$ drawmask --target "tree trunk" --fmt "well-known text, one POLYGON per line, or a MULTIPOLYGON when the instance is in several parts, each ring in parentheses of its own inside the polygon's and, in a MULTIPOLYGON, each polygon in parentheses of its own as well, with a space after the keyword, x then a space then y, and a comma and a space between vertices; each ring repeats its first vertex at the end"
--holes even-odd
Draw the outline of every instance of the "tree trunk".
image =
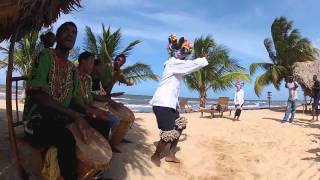
POLYGON ((200 89, 199 95, 200 93, 200 107, 205 108, 205 107, 207 100, 207 96, 206 91, 204 88, 200 89))

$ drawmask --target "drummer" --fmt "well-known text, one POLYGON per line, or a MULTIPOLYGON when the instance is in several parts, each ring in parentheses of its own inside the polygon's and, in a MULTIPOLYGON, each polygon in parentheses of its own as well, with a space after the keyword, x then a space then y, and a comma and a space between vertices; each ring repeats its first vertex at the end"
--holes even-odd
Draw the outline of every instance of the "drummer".
POLYGON ((121 69, 121 68, 126 62, 126 56, 123 54, 118 54, 111 65, 104 66, 103 75, 101 81, 102 84, 107 94, 110 95, 113 87, 116 82, 122 83, 128 85, 126 86, 131 86, 133 85, 133 81, 125 78, 121 69))
MULTIPOLYGON (((79 64, 78 69, 79 69, 80 85, 80 93, 84 103, 91 108, 96 109, 98 112, 97 117, 89 118, 89 124, 98 131, 108 140, 109 140, 110 129, 115 129, 115 127, 119 124, 119 120, 113 113, 109 111, 105 111, 101 110, 96 107, 93 106, 93 102, 98 100, 99 101, 107 101, 107 97, 102 95, 93 94, 92 89, 92 80, 90 75, 92 72, 94 64, 94 54, 86 51, 82 53, 81 53, 78 59, 79 64)), ((117 152, 120 153, 120 151, 115 148, 113 144, 110 144, 112 148, 113 152, 117 152)))
POLYGON ((86 107, 81 104, 79 100, 79 79, 77 70, 73 63, 68 60, 69 52, 73 48, 77 34, 77 26, 72 22, 66 22, 57 29, 56 37, 57 43, 55 49, 43 49, 36 60, 32 70, 32 75, 30 79, 27 83, 27 95, 24 110, 23 121, 26 134, 35 141, 48 146, 55 146, 58 151, 58 162, 61 175, 64 179, 73 180, 77 180, 76 166, 75 139, 73 135, 67 127, 67 125, 73 122, 77 122, 78 127, 84 141, 86 140, 87 125, 81 114, 71 109, 71 104, 86 112, 86 107))

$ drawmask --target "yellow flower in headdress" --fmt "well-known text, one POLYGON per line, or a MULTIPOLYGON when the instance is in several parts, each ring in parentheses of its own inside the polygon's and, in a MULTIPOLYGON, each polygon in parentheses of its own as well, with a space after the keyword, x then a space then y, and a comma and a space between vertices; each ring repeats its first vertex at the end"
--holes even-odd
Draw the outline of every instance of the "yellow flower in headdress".
POLYGON ((169 38, 171 41, 172 42, 177 41, 177 36, 175 34, 171 34, 169 37, 169 38))

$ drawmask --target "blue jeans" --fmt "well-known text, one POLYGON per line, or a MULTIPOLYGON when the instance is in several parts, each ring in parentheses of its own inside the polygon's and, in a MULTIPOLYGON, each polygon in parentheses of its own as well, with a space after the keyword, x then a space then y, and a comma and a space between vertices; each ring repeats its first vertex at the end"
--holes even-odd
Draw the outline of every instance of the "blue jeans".
POLYGON ((117 126, 118 126, 120 122, 118 118, 112 113, 109 111, 108 116, 107 116, 109 120, 108 122, 109 124, 110 129, 111 127, 111 133, 113 133, 113 132, 117 126))
POLYGON ((285 115, 283 119, 283 121, 287 121, 289 117, 290 113, 291 115, 290 120, 288 121, 292 122, 294 118, 296 110, 296 100, 288 100, 287 103, 287 111, 286 109, 285 115))
POLYGON ((101 121, 93 119, 90 120, 89 123, 92 127, 102 134, 108 141, 109 138, 110 131, 111 129, 111 134, 119 124, 120 123, 119 120, 113 113, 109 112, 108 111, 107 119, 109 120, 105 121, 101 121))

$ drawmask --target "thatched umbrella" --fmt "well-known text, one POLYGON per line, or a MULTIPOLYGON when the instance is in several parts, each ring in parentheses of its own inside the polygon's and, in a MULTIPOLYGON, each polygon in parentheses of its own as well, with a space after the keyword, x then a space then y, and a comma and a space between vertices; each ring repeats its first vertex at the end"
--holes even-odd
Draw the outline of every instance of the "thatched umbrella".
POLYGON ((297 81, 303 89, 305 96, 312 96, 313 77, 313 75, 318 75, 316 76, 320 77, 320 60, 313 60, 315 61, 298 62, 294 64, 294 72, 293 70, 294 76, 295 76, 297 81))
POLYGON ((13 59, 13 54, 14 50, 15 42, 19 40, 26 34, 33 30, 39 30, 43 27, 47 27, 57 20, 61 12, 67 14, 76 7, 80 7, 80 0, 0 0, 0 42, 4 40, 10 40, 9 53, 7 74, 6 81, 6 112, 8 123, 9 134, 12 152, 14 157, 16 161, 19 161, 17 151, 17 146, 14 140, 15 139, 14 134, 12 130, 13 123, 12 110, 12 100, 11 96, 12 92, 12 81, 13 59))

